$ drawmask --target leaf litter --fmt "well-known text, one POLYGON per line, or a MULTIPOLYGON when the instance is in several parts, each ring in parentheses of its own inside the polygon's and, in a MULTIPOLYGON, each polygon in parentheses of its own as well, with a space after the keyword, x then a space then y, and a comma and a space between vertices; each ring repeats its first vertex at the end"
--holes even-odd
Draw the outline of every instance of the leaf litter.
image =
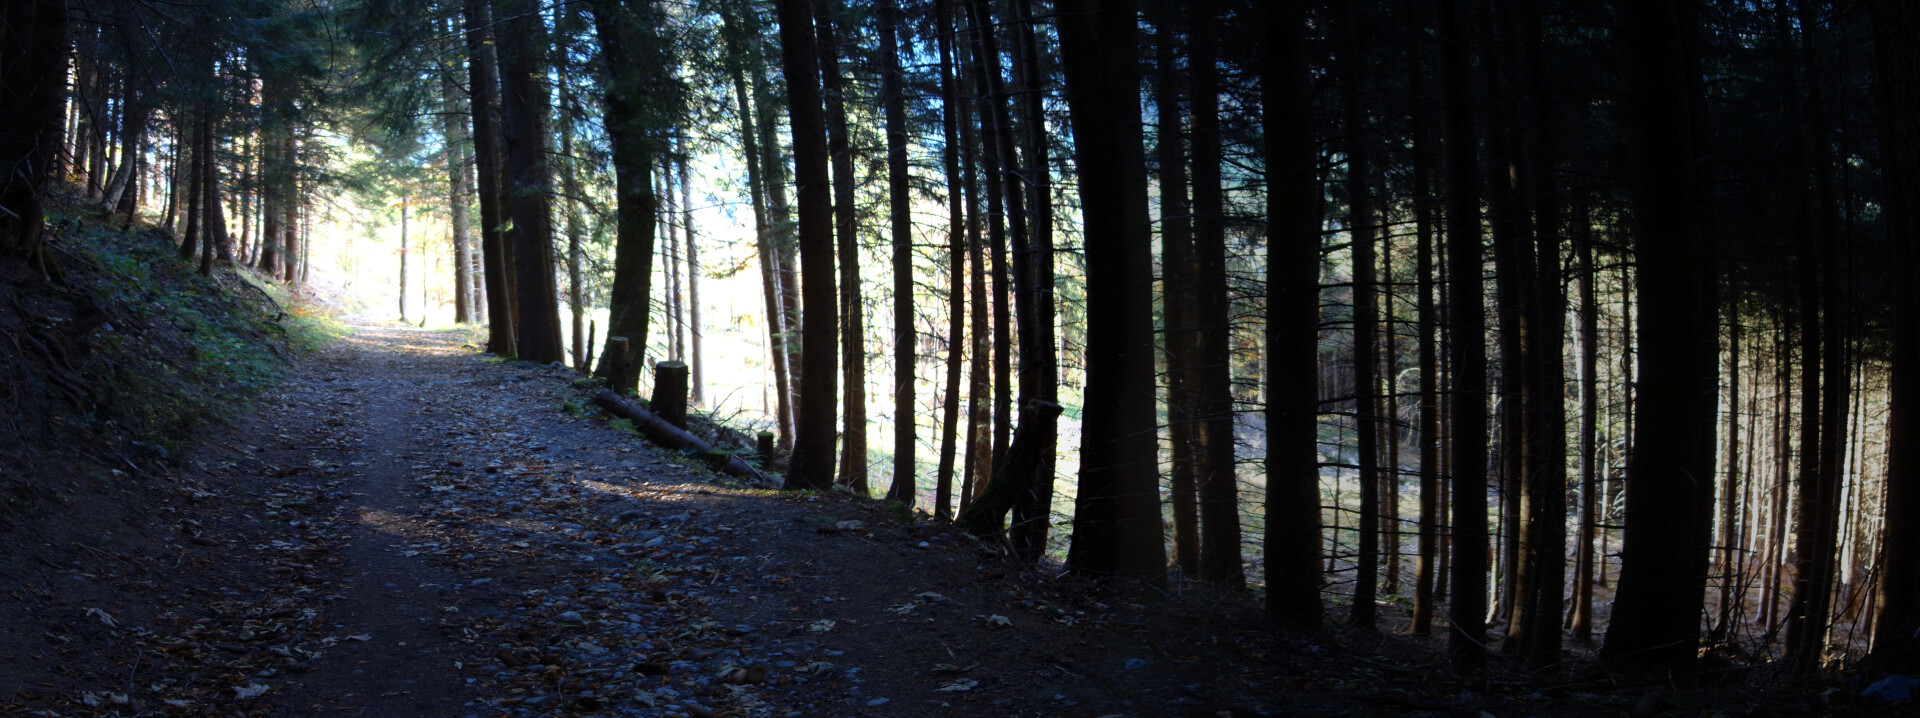
MULTIPOLYGON (((0 710, 92 715, 186 714, 305 715, 314 704, 381 714, 484 716, 1098 715, 1276 708, 1279 689, 1316 699, 1284 703, 1294 713, 1340 712, 1355 704, 1312 673, 1285 668, 1245 670, 1309 646, 1274 641, 1256 622, 1205 621, 1235 603, 1216 597, 1160 605, 1200 630, 1158 631, 1135 602, 1162 600, 1093 583, 1045 578, 924 518, 904 523, 879 505, 839 495, 775 494, 744 486, 559 408, 576 400, 567 370, 486 361, 442 334, 363 324, 356 335, 314 358, 194 466, 173 475, 176 501, 155 511, 178 533, 163 542, 178 569, 122 561, 125 607, 96 600, 70 614, 92 622, 48 629, 41 651, 103 656, 85 679, 0 698, 0 710), (1157 656, 1154 667, 1121 674, 1133 654, 1157 656), (117 631, 131 650, 98 652, 117 631), (1011 630, 1020 611, 1043 618, 1011 630)), ((53 596, 45 587, 24 581, 16 592, 53 596)))

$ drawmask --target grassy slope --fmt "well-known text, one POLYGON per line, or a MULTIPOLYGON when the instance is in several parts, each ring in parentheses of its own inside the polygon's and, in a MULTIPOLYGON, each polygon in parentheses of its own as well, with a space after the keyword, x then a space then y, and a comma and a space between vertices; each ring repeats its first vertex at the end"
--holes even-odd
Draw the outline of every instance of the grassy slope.
POLYGON ((49 281, 15 259, 0 260, 0 432, 0 533, 36 540, 12 543, 60 550, 41 534, 127 513, 181 455, 180 447, 195 436, 218 432, 221 420, 279 378, 291 354, 316 347, 339 330, 326 316, 308 311, 283 288, 240 268, 224 267, 205 278, 177 256, 170 233, 150 228, 124 233, 84 207, 56 203, 49 224, 60 277, 49 281))

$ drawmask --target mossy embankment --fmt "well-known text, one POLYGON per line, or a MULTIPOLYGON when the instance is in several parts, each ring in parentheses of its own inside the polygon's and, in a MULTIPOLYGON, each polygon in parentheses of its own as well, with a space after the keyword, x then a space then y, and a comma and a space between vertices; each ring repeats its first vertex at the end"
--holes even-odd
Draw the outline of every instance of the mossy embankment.
POLYGON ((195 440, 217 440, 225 420, 284 374, 290 361, 344 331, 329 316, 291 290, 240 266, 219 266, 207 277, 179 256, 172 233, 151 227, 120 231, 118 218, 103 217, 79 203, 55 203, 49 218, 52 277, 14 258, 0 261, 0 436, 0 533, 28 533, 19 544, 58 548, 38 535, 52 528, 115 518, 126 525, 152 492, 195 440))

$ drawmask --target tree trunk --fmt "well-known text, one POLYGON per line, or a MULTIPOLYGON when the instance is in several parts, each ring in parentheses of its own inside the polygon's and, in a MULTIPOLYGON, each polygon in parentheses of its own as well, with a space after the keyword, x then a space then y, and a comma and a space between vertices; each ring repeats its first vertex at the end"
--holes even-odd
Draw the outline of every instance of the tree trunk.
POLYGON ((992 380, 991 453, 975 483, 980 492, 1004 463, 1011 437, 1012 411, 1011 327, 1013 312, 1009 302, 1008 224, 1013 224, 1018 232, 1023 230, 1017 217, 1010 222, 1008 215, 1018 211, 1016 198, 1007 194, 1004 173, 1012 164, 1006 160, 1012 149, 1004 121, 1007 114, 1004 99, 999 91, 1000 71, 999 53, 989 10, 981 0, 970 0, 963 5, 971 28, 971 67, 979 127, 980 163, 987 209, 986 225, 991 256, 991 266, 992 300, 992 380))
POLYGON ((1075 572, 1092 575, 1117 574, 1163 583, 1166 563, 1157 482, 1156 444, 1142 439, 1156 434, 1151 296, 1151 243, 1136 50, 1136 7, 1132 1, 1067 0, 1059 5, 1059 27, 1085 224, 1086 289, 1088 305, 1106 308, 1088 315, 1082 463, 1073 532, 1067 564, 1075 572))
POLYGON ((1409 30, 1413 38, 1408 55, 1409 120, 1414 147, 1412 160, 1413 200, 1416 233, 1415 274, 1417 279, 1416 322, 1419 371, 1418 431, 1420 517, 1415 573, 1411 633, 1418 636, 1430 635, 1435 607, 1435 577, 1442 520, 1439 516, 1438 380, 1440 371, 1435 333, 1440 330, 1434 300, 1433 153, 1439 142, 1432 129, 1431 114, 1436 102, 1425 93, 1428 52, 1426 44, 1418 41, 1431 21, 1424 3, 1414 3, 1416 11, 1409 14, 1409 30))
MULTIPOLYGON (((287 131, 284 127, 263 129, 259 151, 261 168, 261 226, 260 251, 256 253, 254 266, 270 278, 277 277, 281 238, 283 234, 283 212, 281 208, 288 200, 284 174, 291 171, 286 165, 283 148, 277 133, 287 131)), ((263 80, 262 97, 273 98, 278 83, 263 80)), ((184 150, 176 149, 176 162, 185 162, 191 166, 184 150)), ((187 185, 190 197, 191 183, 187 185)))
POLYGON ((403 198, 401 204, 401 225, 399 254, 398 299, 399 318, 403 324, 408 322, 408 307, 407 298, 409 261, 408 230, 408 219, 409 205, 407 199, 403 198))
POLYGON ((1796 597, 1804 588, 1808 597, 1800 643, 1789 642, 1788 650, 1798 657, 1797 668, 1810 672, 1819 668, 1834 602, 1833 579, 1838 572, 1840 520, 1848 431, 1846 416, 1849 409, 1847 296, 1842 281, 1843 259, 1838 227, 1837 202, 1831 176, 1833 168, 1832 143, 1815 52, 1814 3, 1810 0, 1797 2, 1801 50, 1807 73, 1806 115, 1811 142, 1811 172, 1817 205, 1821 257, 1819 262, 1823 312, 1821 330, 1822 368, 1818 494, 1816 502, 1804 503, 1803 517, 1815 519, 1813 541, 1799 544, 1803 560, 1807 562, 1796 586, 1796 597))
POLYGON ((970 318, 971 340, 969 374, 969 394, 966 454, 958 510, 966 509, 992 469, 988 402, 991 390, 989 305, 991 300, 986 288, 988 270, 985 260, 985 249, 980 212, 980 189, 977 179, 980 156, 976 153, 978 126, 973 120, 972 84, 979 81, 968 57, 967 43, 955 41, 955 65, 960 73, 957 101, 961 140, 962 165, 961 176, 967 211, 969 262, 972 268, 970 292, 972 298, 970 318))
MULTIPOLYGON (((1157 128, 1156 134, 1159 183, 1162 317, 1166 367, 1166 404, 1170 460, 1168 468, 1173 537, 1173 565, 1186 578, 1199 578, 1201 557, 1196 472, 1196 387, 1200 362, 1195 334, 1198 322, 1191 206, 1188 199, 1187 162, 1182 123, 1189 115, 1181 105, 1173 23, 1188 10, 1185 3, 1158 2, 1155 33, 1157 74, 1153 87, 1157 128)), ((1189 34, 1197 40, 1199 29, 1189 34)))
MULTIPOLYGON (((1920 445, 1920 423, 1913 412, 1920 407, 1920 352, 1916 343, 1916 293, 1912 282, 1894 282, 1893 342, 1885 497, 1883 501, 1884 528, 1871 657, 1876 660, 1911 665, 1920 642, 1914 639, 1920 624, 1920 572, 1916 563, 1920 552, 1920 481, 1915 481, 1914 448, 1920 445)), ((1889 236, 1894 267, 1913 267, 1920 258, 1920 224, 1910 194, 1920 173, 1920 50, 1910 40, 1920 29, 1920 7, 1907 3, 1877 0, 1872 6, 1878 76, 1879 114, 1889 213, 1889 236)))
POLYGON ((1468 47, 1465 26, 1466 4, 1461 0, 1443 0, 1437 25, 1441 54, 1441 76, 1447 175, 1447 231, 1451 328, 1450 374, 1453 378, 1449 431, 1451 454, 1451 511, 1453 521, 1449 650, 1457 671, 1477 672, 1485 661, 1486 525, 1486 430, 1485 331, 1483 315, 1483 247, 1479 206, 1468 47))
POLYGON ((1319 178, 1316 125, 1312 110, 1311 68, 1308 62, 1308 4, 1302 0, 1280 0, 1265 9, 1265 43, 1261 58, 1263 119, 1268 185, 1266 213, 1269 230, 1265 275, 1269 316, 1267 326, 1266 482, 1267 486, 1264 568, 1267 580, 1266 614, 1292 630, 1317 631, 1322 620, 1320 551, 1321 535, 1318 434, 1319 393, 1317 383, 1319 320, 1319 283, 1322 189, 1319 178))
POLYGON ((1727 302, 1726 313, 1728 329, 1728 366, 1726 424, 1724 432, 1725 450, 1724 475, 1720 503, 1720 526, 1717 544, 1720 548, 1717 570, 1721 578, 1718 611, 1713 633, 1716 638, 1724 638, 1734 620, 1736 587, 1741 578, 1737 565, 1740 546, 1737 536, 1736 516, 1741 485, 1740 456, 1741 424, 1740 418, 1741 376, 1741 321, 1737 299, 1727 302))
POLYGON ((680 361, 683 349, 683 341, 679 283, 679 237, 674 218, 678 212, 673 172, 672 141, 663 139, 664 161, 656 165, 658 172, 658 184, 654 190, 660 206, 656 216, 659 234, 664 240, 660 258, 664 263, 661 270, 662 290, 660 303, 665 324, 664 355, 661 360, 680 361))
MULTIPOLYGON (((507 219, 499 164, 502 154, 500 134, 495 118, 498 101, 499 78, 493 31, 492 0, 464 0, 464 18, 468 59, 478 201, 481 221, 481 248, 489 330, 486 351, 501 356, 514 356, 517 345, 510 261, 511 249, 505 230, 507 219)), ((596 17, 604 5, 596 4, 596 17)))
POLYGON ((777 4, 784 74, 786 78, 793 139, 797 188, 798 238, 807 322, 802 329, 802 342, 806 346, 800 378, 802 385, 795 444, 784 488, 826 490, 834 484, 834 458, 837 307, 835 289, 828 170, 829 161, 813 35, 811 0, 779 0, 777 4))
POLYGON ((1597 428, 1600 410, 1598 389, 1599 315, 1595 290, 1596 279, 1591 222, 1584 205, 1576 198, 1572 220, 1579 266, 1579 357, 1581 412, 1579 431, 1580 515, 1574 577, 1573 607, 1568 627, 1576 640, 1591 640, 1593 624, 1593 599, 1595 564, 1595 536, 1599 498, 1596 493, 1600 486, 1597 461, 1600 448, 1597 428))
MULTIPOLYGON (((570 76, 576 71, 562 49, 559 115, 561 142, 559 159, 563 193, 560 199, 567 237, 567 301, 569 312, 569 364, 581 373, 589 370, 586 361, 587 346, 585 336, 587 311, 583 281, 583 236, 585 229, 580 207, 582 195, 578 178, 580 170, 574 155, 574 120, 571 114, 573 105, 570 76)), ((569 5, 562 12, 576 18, 577 6, 569 5)))
MULTIPOLYGON (((956 184, 950 181, 946 185, 948 204, 948 303, 949 307, 945 385, 939 463, 936 481, 935 517, 939 519, 949 519, 955 467, 962 364, 965 355, 964 308, 967 245, 962 199, 966 183, 956 184)), ((964 121, 958 106, 959 91, 954 77, 951 38, 950 0, 936 0, 936 39, 940 56, 940 78, 942 98, 942 156, 943 176, 954 179, 961 176, 958 125, 964 121)))
POLYGON ((1640 300, 1661 310, 1640 313, 1640 339, 1660 360, 1646 362, 1638 388, 1642 405, 1657 408, 1636 420, 1633 455, 1628 471, 1622 566, 1612 621, 1601 656, 1608 661, 1688 669, 1695 663, 1711 538, 1713 497, 1712 470, 1716 378, 1708 362, 1715 354, 1718 337, 1706 320, 1713 270, 1710 251, 1692 223, 1695 211, 1690 87, 1683 64, 1682 39, 1687 31, 1673 0, 1635 0, 1630 4, 1626 78, 1632 95, 1629 142, 1633 172, 1634 252, 1640 275, 1640 300))
POLYGON ((1341 47, 1347 59, 1340 75, 1344 106, 1343 131, 1345 135, 1347 228, 1352 250, 1352 365, 1354 405, 1353 419, 1360 491, 1358 508, 1354 590, 1348 628, 1373 629, 1377 617, 1378 543, 1379 536, 1378 421, 1378 383, 1376 359, 1376 287, 1374 242, 1377 231, 1371 195, 1370 136, 1360 80, 1366 66, 1359 58, 1363 43, 1359 3, 1348 3, 1340 23, 1341 47))
POLYGON ((141 169, 139 160, 142 155, 151 112, 145 99, 130 88, 129 96, 123 104, 122 152, 123 158, 121 176, 116 179, 103 203, 111 206, 114 212, 124 215, 130 220, 138 207, 139 189, 138 174, 141 169))
POLYGON ((691 400, 695 406, 704 405, 702 335, 702 323, 700 311, 699 281, 701 269, 691 201, 691 192, 689 178, 689 153, 683 136, 678 139, 680 151, 676 153, 685 243, 686 286, 687 298, 686 310, 687 330, 690 342, 689 362, 691 370, 691 400))
MULTIPOLYGON (((1024 135, 1025 168, 1016 184, 1029 189, 1030 199, 1026 208, 1030 221, 1023 280, 1031 287, 1031 297, 1024 317, 1031 347, 1021 349, 1023 391, 1032 390, 1034 400, 1058 405, 1058 343, 1055 330, 1054 260, 1052 234, 1051 166, 1047 125, 1042 106, 1050 72, 1042 69, 1037 24, 1030 0, 1008 0, 1021 27, 1015 36, 1018 49, 1012 54, 1024 135)), ((1037 562, 1046 550, 1051 527, 1058 440, 1057 414, 1042 413, 1029 439, 1043 444, 1026 495, 1018 498, 1012 513, 1011 538, 1015 554, 1028 563, 1037 562)))
POLYGON ((1244 586, 1235 459, 1235 413, 1230 370, 1233 364, 1225 230, 1226 211, 1221 174, 1222 160, 1216 36, 1228 29, 1220 20, 1215 2, 1207 0, 1195 4, 1192 59, 1193 173, 1194 190, 1196 330, 1194 339, 1200 370, 1196 377, 1196 454, 1195 477, 1199 493, 1202 531, 1200 577, 1213 584, 1236 589, 1244 586))
POLYGON ((254 142, 250 135, 243 139, 238 147, 241 164, 239 184, 242 188, 237 199, 237 212, 240 216, 241 233, 238 245, 239 253, 237 259, 242 264, 251 265, 257 255, 257 251, 254 245, 254 216, 257 175, 254 169, 254 142))
POLYGON ((446 144, 446 162, 449 185, 448 203, 452 245, 454 252, 454 283, 455 323, 470 324, 474 319, 472 309, 474 300, 469 272, 472 261, 469 239, 470 232, 468 159, 465 148, 469 138, 466 126, 466 114, 460 106, 460 88, 450 68, 442 68, 442 108, 443 134, 446 144))
POLYGON ((204 154, 200 140, 202 126, 197 119, 189 119, 184 124, 188 127, 181 127, 176 131, 185 137, 184 142, 191 146, 187 184, 188 192, 184 237, 178 252, 179 258, 184 261, 192 260, 200 245, 201 223, 203 216, 201 205, 204 195, 204 154))
POLYGON ((215 154, 215 126, 210 112, 202 116, 202 130, 200 138, 203 161, 202 181, 204 185, 202 192, 203 230, 199 272, 204 276, 210 276, 219 248, 227 240, 218 188, 218 165, 215 154))
POLYGON ((217 237, 216 228, 222 228, 218 221, 219 205, 214 178, 218 166, 213 154, 214 140, 214 124, 211 118, 212 111, 208 110, 200 116, 201 127, 198 137, 197 155, 202 163, 200 176, 201 188, 200 210, 203 214, 201 222, 200 257, 198 263, 198 272, 203 276, 210 276, 216 251, 217 237))
MULTIPOLYGON (((838 58, 840 49, 834 26, 844 9, 837 0, 813 0, 816 16, 817 54, 821 76, 832 180, 834 235, 839 266, 839 303, 843 381, 842 422, 842 461, 836 482, 850 487, 858 496, 868 495, 865 337, 864 314, 860 272, 859 251, 856 234, 855 179, 843 84, 838 58)), ((896 433, 900 418, 896 416, 896 433)))
POLYGON ((305 205, 305 199, 299 180, 299 167, 296 130, 288 133, 283 139, 283 148, 290 177, 288 181, 288 201, 281 206, 284 212, 282 254, 282 281, 291 283, 295 280, 302 257, 298 241, 299 231, 298 219, 305 205))
POLYGON ((607 378, 615 391, 632 390, 637 384, 649 330, 654 250, 654 221, 658 204, 652 183, 658 129, 647 119, 651 113, 649 90, 664 68, 650 60, 661 40, 652 34, 659 8, 651 1, 631 6, 611 0, 594 1, 595 30, 607 55, 607 130, 611 141, 617 194, 615 264, 609 300, 608 343, 619 337, 627 338, 633 356, 616 368, 611 360, 613 352, 604 350, 596 374, 607 378))
POLYGON ((916 380, 918 339, 915 328, 912 220, 907 140, 910 129, 906 123, 903 76, 900 67, 896 28, 899 12, 893 0, 881 0, 879 7, 880 56, 887 149, 889 216, 891 227, 894 330, 892 341, 894 352, 894 434, 892 480, 886 497, 911 507, 915 500, 917 432, 916 380))
POLYGON ((544 25, 534 0, 509 0, 499 37, 509 205, 514 229, 514 262, 517 316, 516 357, 543 364, 564 360, 553 274, 552 179, 547 157, 549 92, 545 83, 546 61, 541 50, 546 46, 544 25))
POLYGON ((1524 152, 1520 211, 1531 209, 1533 246, 1526 252, 1536 263, 1526 269, 1528 284, 1526 424, 1528 468, 1525 485, 1526 525, 1522 594, 1524 610, 1515 619, 1525 622, 1521 652, 1526 666, 1537 670, 1560 663, 1562 642, 1560 624, 1564 602, 1566 537, 1566 423, 1564 399, 1564 334, 1565 299, 1562 289, 1559 208, 1555 187, 1551 97, 1543 76, 1547 67, 1539 5, 1531 3, 1510 13, 1524 54, 1519 64, 1519 89, 1529 93, 1522 115, 1524 152))
MULTIPOLYGON (((183 180, 181 176, 183 156, 177 139, 171 143, 170 155, 166 168, 167 192, 167 206, 161 226, 170 232, 176 230, 180 197, 178 190, 183 180)), ((259 260, 256 253, 255 261, 259 260)))
MULTIPOLYGON (((756 63, 751 74, 754 102, 758 119, 759 145, 769 217, 770 242, 777 271, 776 287, 781 295, 779 306, 783 314, 782 324, 784 336, 781 346, 786 354, 788 404, 796 426, 803 390, 800 378, 805 359, 802 333, 804 329, 800 274, 795 259, 796 245, 793 212, 787 193, 788 181, 786 159, 779 140, 778 103, 763 64, 756 63)), ((750 32, 746 37, 753 39, 757 46, 764 47, 768 39, 750 32)))
POLYGON ((784 294, 780 285, 778 254, 769 221, 766 195, 771 171, 763 169, 754 109, 759 93, 749 93, 745 67, 751 65, 754 69, 756 89, 759 83, 759 64, 757 53, 749 63, 747 54, 754 51, 745 38, 756 37, 757 26, 752 13, 726 4, 722 19, 727 48, 726 65, 732 80, 740 126, 742 150, 748 173, 748 187, 754 214, 757 251, 768 330, 768 343, 776 389, 775 419, 779 435, 779 448, 783 452, 792 450, 793 431, 789 386, 790 375, 785 344, 787 333, 783 304, 784 294))

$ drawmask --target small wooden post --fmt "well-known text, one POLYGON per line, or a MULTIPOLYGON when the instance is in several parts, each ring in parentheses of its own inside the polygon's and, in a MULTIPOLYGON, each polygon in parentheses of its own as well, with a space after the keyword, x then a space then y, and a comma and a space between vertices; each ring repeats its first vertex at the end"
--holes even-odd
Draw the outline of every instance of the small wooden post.
POLYGON ((762 431, 757 434, 756 441, 756 452, 763 467, 771 467, 774 460, 775 434, 769 431, 762 431))
POLYGON ((670 360, 656 363, 654 370, 655 387, 650 401, 650 408, 663 419, 680 428, 686 428, 689 368, 683 362, 670 360))
POLYGON ((629 369, 629 340, 625 337, 609 337, 606 360, 608 372, 609 388, 618 395, 623 396, 633 395, 635 388, 636 373, 629 369))

